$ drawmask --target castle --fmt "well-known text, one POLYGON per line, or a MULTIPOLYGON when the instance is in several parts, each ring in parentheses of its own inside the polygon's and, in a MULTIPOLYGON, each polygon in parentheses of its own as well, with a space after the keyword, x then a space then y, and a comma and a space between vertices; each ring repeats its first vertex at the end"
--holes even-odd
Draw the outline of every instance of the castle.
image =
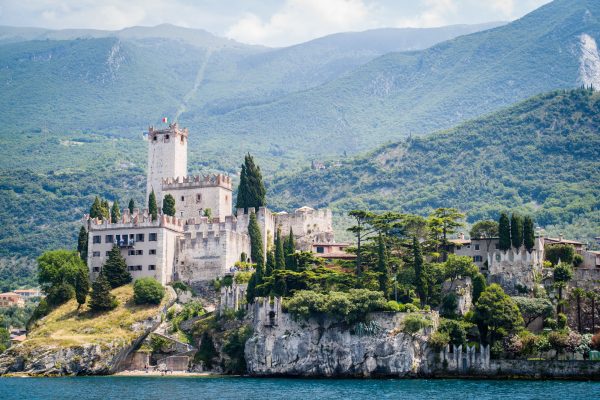
POLYGON ((313 243, 330 243, 334 241, 331 211, 327 209, 315 210, 309 207, 302 207, 291 213, 282 212, 276 213, 263 206, 258 211, 239 209, 234 212, 232 204, 232 182, 230 177, 222 174, 203 176, 188 176, 187 159, 188 129, 182 129, 175 123, 164 129, 148 128, 148 158, 146 200, 154 190, 159 207, 167 193, 175 198, 176 216, 163 215, 160 209, 158 218, 153 221, 147 210, 134 209, 132 214, 127 208, 117 223, 84 216, 88 229, 88 265, 92 280, 97 277, 108 257, 108 253, 115 244, 119 246, 134 279, 142 277, 153 277, 163 284, 176 280, 180 280, 191 284, 213 280, 231 272, 243 253, 250 254, 250 239, 248 233, 249 213, 255 213, 260 227, 265 251, 272 246, 278 227, 285 234, 292 230, 299 250, 311 250, 313 243))

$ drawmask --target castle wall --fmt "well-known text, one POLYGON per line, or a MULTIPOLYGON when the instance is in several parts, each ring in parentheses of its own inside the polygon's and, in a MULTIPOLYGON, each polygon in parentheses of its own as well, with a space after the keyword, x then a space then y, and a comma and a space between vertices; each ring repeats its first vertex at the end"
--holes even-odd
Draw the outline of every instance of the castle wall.
POLYGON ((231 182, 229 177, 222 175, 214 175, 216 176, 198 177, 188 177, 176 180, 163 180, 162 185, 162 191, 164 195, 171 194, 175 199, 176 215, 181 218, 189 219, 203 216, 205 210, 210 209, 212 217, 224 221, 225 217, 232 214, 232 197, 231 182))
POLYGON ((238 231, 234 217, 228 217, 225 222, 219 223, 208 222, 207 217, 192 222, 185 227, 184 237, 179 240, 179 254, 177 258, 176 277, 181 280, 190 283, 211 280, 224 275, 230 273, 236 262, 240 260, 241 252, 250 253, 250 241, 247 233, 238 231))
POLYGON ((263 239, 263 248, 266 253, 269 249, 273 247, 274 241, 276 221, 276 215, 271 212, 270 210, 265 207, 260 207, 257 213, 253 208, 248 210, 248 213, 244 213, 244 209, 237 209, 237 225, 238 231, 247 235, 250 216, 251 213, 256 213, 257 220, 263 239))
POLYGON ((108 253, 112 248, 118 236, 120 242, 124 238, 121 254, 125 259, 129 270, 134 280, 143 277, 153 277, 164 285, 172 281, 175 259, 178 249, 178 240, 183 234, 183 221, 172 217, 161 216, 158 221, 152 221, 145 215, 129 220, 127 209, 122 222, 113 224, 107 221, 90 220, 88 226, 88 265, 91 279, 95 280, 101 271, 102 267, 108 258, 108 253), (152 235, 156 235, 156 240, 152 240, 152 235), (133 245, 128 245, 130 240, 133 245))
POLYGON ((311 244, 315 242, 323 242, 327 243, 333 241, 332 211, 328 209, 315 210, 308 208, 301 208, 292 213, 279 213, 275 215, 275 221, 276 227, 280 227, 283 235, 287 235, 292 228, 299 249, 305 251, 311 251, 312 247, 311 244))
POLYGON ((162 179, 167 178, 187 176, 187 149, 188 133, 187 129, 179 129, 177 124, 170 124, 168 129, 160 130, 156 130, 151 127, 148 133, 148 159, 146 200, 147 200, 152 190, 156 193, 158 207, 161 207, 163 198, 162 189, 162 179))

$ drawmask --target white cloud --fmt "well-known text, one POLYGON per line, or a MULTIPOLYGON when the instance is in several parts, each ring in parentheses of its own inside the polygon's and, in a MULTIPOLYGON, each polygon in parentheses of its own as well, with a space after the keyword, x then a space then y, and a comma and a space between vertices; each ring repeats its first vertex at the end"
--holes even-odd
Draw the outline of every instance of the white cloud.
POLYGON ((457 11, 457 5, 454 0, 424 0, 423 2, 424 10, 415 16, 409 17, 404 17, 399 19, 395 22, 395 26, 400 27, 418 27, 422 28, 443 26, 444 25, 448 25, 457 11))
POLYGON ((377 25, 373 13, 374 7, 369 7, 361 0, 287 0, 281 8, 264 20, 252 13, 248 13, 227 30, 226 36, 247 43, 259 43, 274 46, 281 46, 304 41, 320 36, 342 31, 366 29, 377 25))

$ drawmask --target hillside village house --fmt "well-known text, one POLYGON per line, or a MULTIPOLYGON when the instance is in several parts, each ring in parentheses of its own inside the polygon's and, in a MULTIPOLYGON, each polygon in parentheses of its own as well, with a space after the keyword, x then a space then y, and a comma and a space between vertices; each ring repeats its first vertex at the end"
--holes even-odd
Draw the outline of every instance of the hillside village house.
POLYGON ((120 221, 113 223, 109 221, 84 217, 88 230, 88 265, 91 278, 95 279, 101 270, 113 245, 119 246, 134 279, 142 277, 153 277, 163 284, 177 279, 191 284, 209 281, 230 273, 243 253, 250 254, 250 241, 248 233, 249 213, 255 213, 263 236, 263 249, 271 247, 278 227, 285 236, 292 229, 299 249, 310 251, 313 242, 334 243, 331 211, 327 209, 317 210, 307 207, 300 208, 291 213, 275 213, 263 206, 258 210, 233 210, 232 204, 233 195, 231 177, 221 174, 202 176, 188 176, 187 157, 188 129, 182 129, 175 123, 163 129, 148 128, 148 159, 146 200, 154 190, 159 208, 168 193, 175 198, 176 215, 172 216, 163 215, 160 211, 157 220, 153 221, 147 210, 124 210, 120 221))
POLYGON ((39 289, 18 289, 13 291, 15 293, 19 295, 24 299, 27 300, 35 298, 41 297, 41 290, 39 289))
POLYGON ((20 295, 13 292, 0 293, 0 308, 6 308, 17 307, 21 308, 25 306, 25 301, 20 295))

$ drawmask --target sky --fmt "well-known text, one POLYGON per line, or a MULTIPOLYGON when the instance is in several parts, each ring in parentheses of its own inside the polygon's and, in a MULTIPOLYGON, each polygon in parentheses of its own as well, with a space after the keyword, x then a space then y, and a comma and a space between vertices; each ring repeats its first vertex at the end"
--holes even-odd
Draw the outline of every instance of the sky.
POLYGON ((516 19, 550 1, 548 0, 0 0, 0 25, 39 27, 54 29, 85 28, 116 30, 132 26, 152 26, 164 23, 169 23, 185 27, 204 29, 214 34, 231 38, 244 43, 259 44, 270 46, 285 46, 302 42, 333 33, 345 31, 360 31, 368 29, 387 27, 433 27, 454 24, 473 24, 494 21, 508 21, 516 19))

